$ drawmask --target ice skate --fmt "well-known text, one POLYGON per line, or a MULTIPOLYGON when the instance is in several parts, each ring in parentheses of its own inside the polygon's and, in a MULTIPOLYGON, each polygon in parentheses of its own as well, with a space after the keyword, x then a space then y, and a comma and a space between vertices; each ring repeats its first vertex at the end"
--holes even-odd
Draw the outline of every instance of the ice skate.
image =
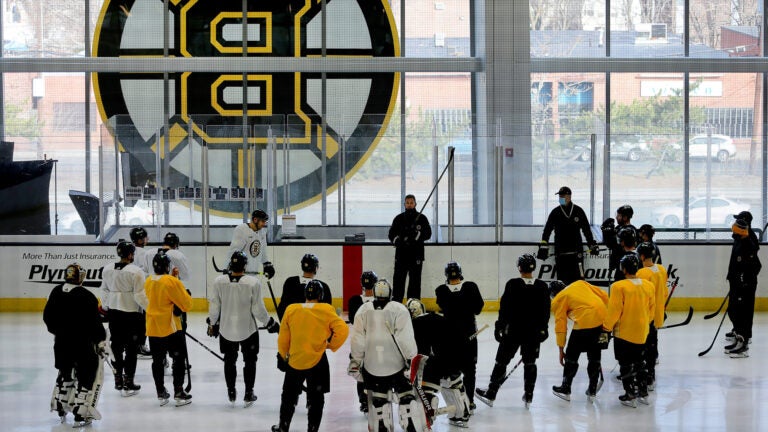
POLYGON ((170 395, 166 389, 162 389, 157 392, 157 398, 160 403, 160 406, 164 406, 168 404, 169 403, 170 395))
POLYGON ((122 390, 121 395, 124 397, 129 397, 138 394, 142 386, 135 384, 133 378, 126 377, 124 381, 122 390))
POLYGON ((466 428, 470 427, 468 425, 469 418, 468 416, 466 417, 455 417, 449 418, 449 424, 458 427, 462 428, 466 428))
POLYGON ((523 403, 524 402, 526 410, 527 409, 529 409, 532 402, 532 396, 533 398, 532 392, 525 392, 522 398, 523 403))
POLYGON ((175 389, 174 398, 176 405, 174 406, 178 407, 187 405, 191 403, 192 396, 184 391, 182 388, 175 389))
POLYGON ((475 394, 478 399, 490 407, 493 407, 497 391, 489 388, 487 389, 478 388, 475 390, 475 394))
POLYGON ((570 401, 570 397, 571 391, 570 386, 564 384, 560 386, 553 386, 552 389, 554 395, 566 401, 570 401))
POLYGON ((635 398, 634 396, 627 393, 624 394, 619 396, 618 398, 622 405, 627 406, 632 408, 636 408, 637 407, 635 398))
POLYGON ((244 399, 244 408, 247 408, 254 404, 254 403, 257 399, 257 397, 253 392, 252 390, 248 390, 245 392, 244 399))

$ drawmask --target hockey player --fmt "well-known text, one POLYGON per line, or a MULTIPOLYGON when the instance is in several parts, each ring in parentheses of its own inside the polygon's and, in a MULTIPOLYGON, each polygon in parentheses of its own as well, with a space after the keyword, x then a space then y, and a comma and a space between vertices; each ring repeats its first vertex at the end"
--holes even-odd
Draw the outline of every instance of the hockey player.
POLYGON ((586 352, 588 361, 587 370, 589 382, 586 394, 590 401, 594 401, 598 390, 598 384, 601 377, 601 335, 607 347, 608 335, 602 332, 602 325, 607 313, 608 295, 600 288, 580 279, 566 286, 560 281, 554 281, 550 283, 549 288, 552 299, 551 309, 555 319, 556 342, 559 349, 559 362, 563 368, 563 380, 561 385, 552 387, 553 393, 566 401, 570 401, 571 385, 579 366, 578 360, 582 352, 586 352), (573 325, 568 342, 565 350, 568 318, 573 321, 573 325))
MULTIPOLYGON (((378 277, 375 272, 369 270, 362 273, 361 278, 362 294, 353 296, 348 301, 348 315, 350 324, 354 325, 355 316, 360 307, 366 303, 374 300, 373 291, 374 284, 378 281, 378 277)), ((360 411, 367 414, 368 412, 368 403, 365 391, 365 386, 362 381, 358 381, 356 387, 358 398, 360 405, 360 411)))
POLYGON ((729 306, 727 310, 728 316, 734 326, 731 333, 732 343, 725 347, 726 353, 733 358, 743 358, 748 357, 749 344, 752 334, 757 277, 761 269, 761 263, 758 256, 759 242, 756 235, 750 226, 753 218, 751 212, 743 211, 733 217, 737 218, 732 226, 732 232, 733 242, 726 279, 729 283, 729 306))
POLYGON ((610 251, 609 262, 609 270, 613 271, 614 280, 619 280, 624 277, 619 269, 619 263, 622 257, 626 254, 625 248, 629 247, 630 237, 630 232, 633 238, 632 243, 633 250, 637 242, 637 230, 630 222, 634 212, 631 206, 626 204, 616 209, 616 219, 610 218, 606 219, 601 226, 603 237, 603 241, 610 251), (630 231, 622 231, 626 229, 630 231))
MULTIPOLYGON (((186 289, 189 289, 190 281, 190 267, 187 259, 184 253, 179 250, 180 241, 178 235, 172 232, 168 232, 164 237, 162 247, 156 250, 155 253, 163 252, 170 260, 170 269, 169 274, 178 278, 184 285, 186 289)), ((150 266, 154 271, 153 264, 155 255, 148 254, 150 261, 150 266)))
POLYGON ((444 316, 433 312, 427 313, 426 308, 419 299, 409 299, 406 304, 411 315, 418 353, 428 357, 426 364, 423 370, 422 385, 432 407, 437 409, 439 401, 437 394, 441 392, 447 405, 454 407, 452 417, 448 419, 450 424, 461 427, 467 427, 470 415, 470 404, 462 378, 460 363, 455 360, 461 357, 460 352, 461 346, 455 343, 453 335, 446 330, 450 325, 444 316))
POLYGON ((329 363, 325 352, 327 348, 335 352, 343 345, 349 333, 349 329, 345 322, 338 316, 332 306, 321 302, 324 290, 319 281, 310 280, 305 286, 305 303, 290 305, 286 310, 280 328, 278 339, 277 368, 285 373, 281 397, 279 424, 271 427, 272 432, 288 432, 302 386, 305 380, 308 404, 308 432, 318 432, 321 423, 325 399, 324 394, 330 392, 330 380, 329 363))
POLYGON ((424 260, 424 243, 431 238, 432 231, 428 218, 416 210, 416 200, 414 195, 409 194, 404 197, 404 207, 405 211, 397 215, 393 220, 388 232, 388 239, 396 249, 395 256, 393 283, 393 300, 401 303, 404 299, 406 278, 408 279, 407 298, 421 298, 421 288, 422 268, 424 260))
POLYGON ((236 251, 244 252, 249 258, 248 266, 246 268, 246 273, 254 273, 258 272, 258 264, 262 264, 263 273, 268 279, 272 279, 275 275, 275 271, 274 267, 270 261, 267 249, 267 230, 265 229, 268 223, 269 217, 267 213, 261 209, 257 209, 252 212, 250 222, 238 225, 234 230, 228 253, 229 258, 236 251))
MULTIPOLYGON (((145 247, 148 242, 148 232, 142 227, 133 227, 129 234, 131 241, 135 247, 133 264, 137 266, 147 275, 152 274, 153 270, 151 263, 152 257, 150 256, 149 249, 145 247)), ((139 339, 138 356, 144 359, 152 357, 147 344, 146 330, 144 326, 145 321, 145 317, 142 318, 142 333, 139 339)))
POLYGON ((500 303, 498 319, 495 324, 494 336, 499 343, 488 389, 477 389, 478 399, 492 407, 498 391, 505 379, 506 367, 520 348, 524 370, 524 393, 522 399, 527 409, 530 406, 537 377, 537 367, 535 362, 539 355, 540 344, 548 337, 548 323, 550 315, 550 299, 547 283, 533 277, 533 272, 536 267, 536 258, 530 254, 523 254, 518 258, 517 265, 520 276, 507 281, 500 303))
POLYGON ((589 247, 590 255, 595 256, 599 255, 597 244, 593 237, 586 214, 582 208, 571 201, 571 191, 570 187, 562 186, 556 194, 559 198, 559 205, 550 212, 543 230, 541 242, 537 257, 542 260, 546 260, 549 254, 549 238, 553 230, 556 236, 554 241, 556 269, 558 278, 567 284, 579 279, 583 276, 583 259, 584 253, 582 239, 582 233, 589 247))
POLYGON ((654 286, 654 301, 655 307, 644 349, 644 356, 645 374, 649 391, 653 391, 655 387, 655 367, 658 356, 658 334, 657 329, 661 328, 664 324, 665 306, 668 293, 667 283, 668 281, 668 275, 666 269, 661 265, 655 262, 656 258, 654 245, 649 242, 643 242, 638 246, 636 251, 641 262, 642 267, 637 272, 637 277, 650 281, 654 286))
POLYGON ((332 304, 332 295, 329 286, 325 283, 315 278, 319 267, 319 261, 316 255, 308 253, 301 258, 301 263, 302 275, 292 276, 286 279, 284 283, 280 303, 277 307, 277 315, 281 321, 287 307, 292 304, 299 303, 303 303, 305 300, 304 296, 306 283, 310 280, 315 280, 321 284, 323 288, 323 294, 321 302, 332 304))
POLYGON ((449 329, 456 337, 456 342, 459 346, 456 350, 461 353, 459 358, 460 366, 463 376, 463 381, 470 403, 471 411, 475 410, 474 397, 474 392, 476 381, 476 368, 478 353, 477 339, 473 335, 477 332, 476 315, 480 314, 484 305, 484 301, 476 283, 464 280, 461 268, 457 262, 453 261, 446 264, 444 271, 446 282, 435 289, 436 301, 450 325, 449 329))
POLYGON ((145 333, 145 319, 142 311, 147 308, 148 300, 144 291, 145 273, 137 266, 133 264, 134 260, 135 246, 127 241, 120 241, 117 245, 116 250, 120 261, 111 266, 106 266, 103 272, 101 288, 102 292, 102 309, 107 312, 110 332, 110 342, 113 359, 115 389, 121 392, 122 396, 131 396, 137 394, 141 387, 134 382, 139 345, 142 341, 145 333))
POLYGON ((54 335, 54 357, 58 375, 51 403, 51 411, 57 411, 63 423, 68 410, 74 414, 75 427, 89 424, 95 419, 101 419, 101 415, 96 408, 103 381, 103 364, 100 356, 104 355, 106 344, 106 333, 100 317, 98 300, 90 291, 82 286, 86 273, 84 269, 74 262, 65 268, 64 283, 54 287, 44 308, 43 319, 49 332, 54 335))
POLYGON ((145 292, 149 301, 146 312, 146 327, 152 354, 152 373, 160 405, 164 407, 168 403, 170 396, 164 386, 164 360, 168 353, 173 361, 172 368, 174 395, 177 407, 191 403, 191 396, 183 390, 184 374, 187 362, 186 353, 186 343, 180 315, 190 310, 192 306, 192 298, 179 279, 168 274, 171 266, 170 258, 164 252, 158 252, 153 259, 153 268, 155 274, 148 277, 145 282, 145 292))
POLYGON ((603 324, 603 330, 607 332, 613 332, 615 358, 619 362, 620 374, 625 394, 618 397, 620 401, 624 406, 636 407, 636 401, 638 397, 641 403, 648 404, 647 395, 647 386, 642 366, 643 360, 643 350, 652 317, 655 311, 653 295, 655 288, 652 283, 636 276, 640 264, 636 255, 630 254, 623 257, 620 262, 620 270, 624 273, 625 279, 614 282, 611 287, 606 318, 603 324))
POLYGON ((220 275, 214 281, 212 293, 209 298, 208 335, 212 337, 221 336, 219 342, 221 352, 224 356, 224 373, 230 403, 234 404, 237 396, 235 385, 237 375, 236 364, 238 349, 242 351, 244 360, 243 377, 245 386, 244 405, 247 407, 253 404, 257 398, 254 394, 257 356, 259 351, 259 337, 257 320, 265 324, 268 333, 277 333, 280 325, 269 316, 265 307, 258 278, 244 273, 248 258, 243 252, 237 251, 231 257, 229 263, 229 274, 220 275))
POLYGON ((412 387, 404 375, 404 371, 410 366, 410 360, 418 353, 409 312, 402 304, 391 300, 392 288, 387 280, 381 279, 374 286, 374 300, 362 305, 356 314, 356 320, 351 332, 351 356, 348 373, 355 378, 362 375, 369 398, 368 431, 394 432, 393 411, 388 399, 388 393, 393 390, 399 402, 399 423, 406 432, 422 432, 428 427, 423 405, 415 398, 412 387))
POLYGON ((662 260, 659 247, 654 241, 653 238, 655 234, 655 229, 652 225, 648 224, 644 224, 639 227, 638 231, 639 243, 649 243, 653 246, 654 252, 654 264, 662 264, 662 260))

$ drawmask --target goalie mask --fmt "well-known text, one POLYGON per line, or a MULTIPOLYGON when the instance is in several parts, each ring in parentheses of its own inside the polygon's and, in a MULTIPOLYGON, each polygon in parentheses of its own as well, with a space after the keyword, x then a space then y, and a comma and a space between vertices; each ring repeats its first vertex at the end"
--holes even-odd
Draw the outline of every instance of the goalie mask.
POLYGON ((74 263, 67 266, 65 270, 65 274, 64 278, 65 282, 70 284, 77 285, 81 285, 87 275, 85 271, 78 263, 74 263))
POLYGON ((392 292, 392 288, 389 282, 385 279, 379 279, 374 285, 374 298, 378 301, 383 302, 387 302, 391 300, 392 292))
POLYGON ((415 298, 407 299, 406 306, 409 311, 412 318, 416 318, 422 315, 426 314, 426 309, 423 303, 419 300, 415 298))

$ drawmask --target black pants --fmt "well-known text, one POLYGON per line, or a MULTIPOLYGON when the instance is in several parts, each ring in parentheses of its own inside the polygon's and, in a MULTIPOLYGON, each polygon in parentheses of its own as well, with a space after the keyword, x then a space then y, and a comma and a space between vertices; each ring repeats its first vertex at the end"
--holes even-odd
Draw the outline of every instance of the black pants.
POLYGON ((619 364, 619 369, 624 390, 627 394, 635 396, 647 394, 647 383, 643 365, 644 361, 644 344, 635 344, 619 338, 614 338, 614 349, 615 357, 619 364))
POLYGON ((302 386, 306 381, 306 387, 308 410, 308 424, 310 428, 318 428, 322 419, 324 404, 324 394, 330 392, 330 380, 329 365, 327 357, 324 353, 321 359, 312 369, 298 370, 287 365, 282 390, 280 412, 280 428, 288 431, 299 396, 302 391, 302 386))
POLYGON ((563 372, 564 383, 570 385, 578 370, 578 361, 581 353, 586 353, 588 359, 587 374, 588 372, 590 390, 595 390, 599 377, 601 365, 601 350, 598 344, 598 340, 602 331, 601 326, 589 329, 575 329, 571 331, 565 352, 565 356, 564 360, 565 364, 563 372))
POLYGON ((423 260, 410 258, 395 258, 395 262, 393 280, 393 291, 392 300, 398 302, 402 303, 405 290, 405 286, 406 276, 408 279, 408 285, 407 294, 408 298, 414 298, 421 299, 421 280, 423 260))
POLYGON ((228 389, 234 389, 237 375, 236 364, 238 356, 238 349, 242 351, 244 364, 243 371, 243 375, 246 392, 252 391, 255 383, 256 367, 257 358, 259 350, 259 339, 258 332, 255 332, 244 340, 237 342, 229 341, 220 335, 220 351, 224 356, 224 372, 226 384, 228 389))
POLYGON ((55 340, 54 347, 55 366, 59 371, 61 377, 71 377, 73 369, 80 389, 91 389, 94 383, 98 367, 101 360, 97 354, 92 343, 80 341, 74 342, 63 340, 55 340))
POLYGON ((124 375, 129 378, 133 378, 136 370, 138 348, 142 343, 143 337, 145 330, 145 321, 142 312, 128 312, 111 309, 108 313, 109 318, 110 344, 114 356, 113 363, 117 375, 124 375))
POLYGON ((539 355, 540 343, 508 339, 504 339, 499 345, 495 359, 495 364, 491 374, 489 388, 495 390, 499 388, 503 382, 506 374, 506 369, 511 360, 519 348, 520 350, 524 367, 524 391, 527 393, 533 393, 537 376, 537 367, 535 362, 539 355))
POLYGON ((757 285, 756 281, 743 282, 737 280, 735 281, 729 281, 730 288, 729 297, 728 315, 733 325, 734 332, 739 335, 743 336, 746 340, 752 338, 752 331, 754 314, 755 296, 757 285))
POLYGON ((655 367, 658 356, 658 332, 653 322, 650 325, 649 331, 644 348, 644 368, 646 379, 648 384, 652 384, 655 380, 655 367))
POLYGON ((561 253, 558 253, 555 258, 557 278, 563 282, 566 286, 577 280, 581 279, 583 275, 583 252, 565 252, 561 253))
POLYGON ((172 362, 172 379, 174 391, 181 389, 183 385, 187 359, 186 358, 186 345, 185 336, 183 331, 178 331, 164 337, 149 337, 150 348, 152 355, 152 373, 156 388, 158 393, 164 390, 164 362, 166 355, 170 355, 172 362))

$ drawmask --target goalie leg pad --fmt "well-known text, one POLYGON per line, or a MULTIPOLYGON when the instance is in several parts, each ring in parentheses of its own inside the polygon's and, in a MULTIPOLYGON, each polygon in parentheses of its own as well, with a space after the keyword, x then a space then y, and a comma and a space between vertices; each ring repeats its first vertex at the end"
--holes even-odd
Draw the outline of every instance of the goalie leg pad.
POLYGON ((86 420, 92 419, 101 420, 101 415, 96 407, 103 385, 103 362, 99 361, 97 367, 95 378, 91 388, 85 388, 80 385, 74 400, 73 414, 77 417, 81 417, 86 420))
POLYGON ((76 383, 71 369, 65 378, 60 371, 55 384, 51 401, 51 411, 56 411, 60 417, 64 417, 67 412, 72 412, 76 391, 76 383))
POLYGON ((369 431, 384 432, 394 432, 394 426, 392 406, 388 399, 388 395, 383 393, 374 392, 369 389, 369 404, 368 419, 369 431))
POLYGON ((455 410, 453 414, 454 417, 463 418, 468 418, 470 414, 470 402, 460 375, 457 375, 441 380, 441 392, 447 405, 455 407, 455 410))
POLYGON ((409 432, 423 432, 429 430, 427 421, 423 406, 411 396, 406 396, 401 398, 399 408, 399 422, 404 431, 409 432))

